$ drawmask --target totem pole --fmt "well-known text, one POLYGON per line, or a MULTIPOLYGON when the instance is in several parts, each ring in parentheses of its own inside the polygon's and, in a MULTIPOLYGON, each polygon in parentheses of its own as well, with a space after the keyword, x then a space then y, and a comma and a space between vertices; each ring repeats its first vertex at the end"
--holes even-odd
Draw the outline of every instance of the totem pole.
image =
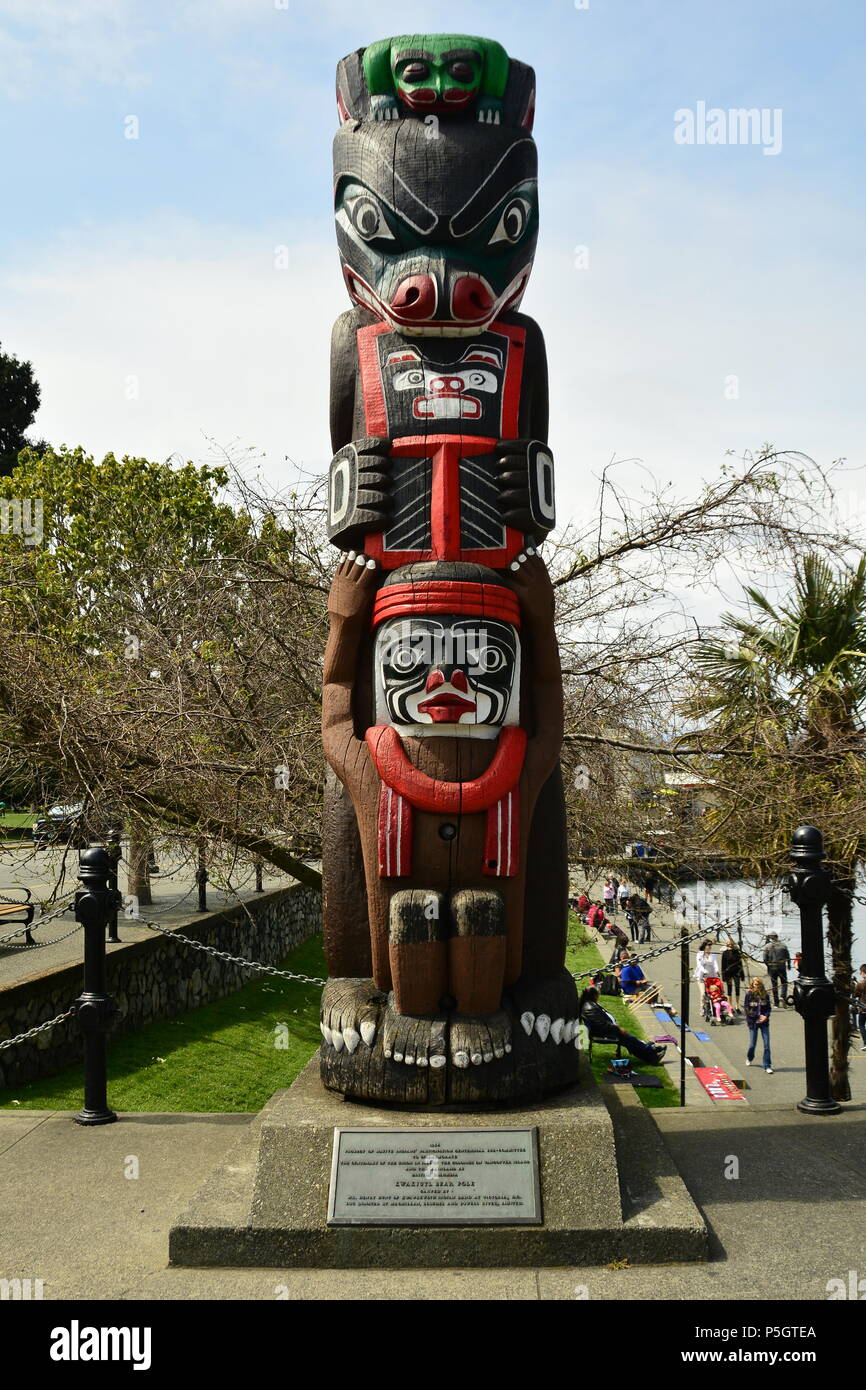
POLYGON ((324 1085, 357 1099, 419 1106, 516 1104, 570 1084, 578 1077, 577 993, 564 962, 567 915, 567 857, 561 776, 562 690, 551 581, 536 549, 554 524, 553 463, 547 444, 547 372, 543 339, 537 324, 517 311, 532 265, 538 227, 536 150, 533 138, 534 73, 491 40, 453 34, 403 36, 378 42, 343 59, 337 73, 338 130, 334 144, 336 228, 344 279, 354 306, 336 322, 332 342, 329 537, 343 553, 329 595, 330 632, 324 669, 323 736, 328 766, 323 843, 325 945, 330 978, 323 995, 321 1069, 324 1085))

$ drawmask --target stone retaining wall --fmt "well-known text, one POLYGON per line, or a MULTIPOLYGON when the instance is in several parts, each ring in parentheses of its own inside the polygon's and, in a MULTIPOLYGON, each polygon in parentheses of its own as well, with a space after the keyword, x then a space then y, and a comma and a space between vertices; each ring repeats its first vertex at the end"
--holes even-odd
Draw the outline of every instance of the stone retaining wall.
MULTIPOLYGON (((114 996, 120 1014, 110 1036, 136 1031, 148 1023, 175 1016, 229 994, 258 976, 157 933, 107 955, 107 990, 114 996)), ((246 901, 232 908, 172 924, 172 929, 219 949, 267 964, 278 964, 292 949, 321 930, 321 895, 311 888, 295 884, 246 901)), ((52 969, 0 990, 0 1040, 23 1033, 39 1023, 63 1013, 83 990, 83 963, 52 969)), ((82 1059, 82 1034, 74 1018, 31 1040, 0 1052, 0 1087, 50 1075, 82 1059)))

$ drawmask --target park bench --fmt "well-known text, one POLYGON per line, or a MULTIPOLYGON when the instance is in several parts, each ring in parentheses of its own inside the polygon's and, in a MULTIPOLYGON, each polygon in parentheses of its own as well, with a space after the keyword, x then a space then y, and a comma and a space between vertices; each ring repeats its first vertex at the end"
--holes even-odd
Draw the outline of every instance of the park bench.
POLYGON ((15 888, 0 888, 0 936, 7 934, 4 928, 13 927, 17 922, 25 927, 24 940, 26 945, 35 945, 30 929, 37 906, 31 901, 31 892, 28 888, 15 888), (16 894, 23 894, 23 901, 18 900, 11 895, 16 894))

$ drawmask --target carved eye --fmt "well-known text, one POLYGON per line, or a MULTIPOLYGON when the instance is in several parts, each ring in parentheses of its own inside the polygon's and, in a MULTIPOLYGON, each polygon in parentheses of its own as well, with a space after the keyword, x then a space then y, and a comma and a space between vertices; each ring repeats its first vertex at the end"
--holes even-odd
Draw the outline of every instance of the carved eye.
POLYGON ((422 652, 417 648, 410 645, 404 645, 395 649, 390 655, 390 663, 394 670, 400 674, 407 674, 414 670, 420 663, 422 652))
POLYGON ((407 63, 402 72, 402 80, 412 83, 428 79, 430 75, 430 67, 426 61, 417 60, 407 63))
POLYGON ((488 641, 478 647, 467 652, 467 658, 469 666, 488 674, 501 670, 506 665, 506 657, 502 650, 488 641))
POLYGON ((475 73, 473 67, 467 62, 458 60, 453 62, 449 66, 449 73, 452 78, 457 81, 464 84, 473 82, 475 79, 475 73))
POLYGON ((376 239, 395 240, 376 200, 370 194, 362 194, 346 199, 345 206, 354 229, 363 240, 370 241, 376 239))
POLYGON ((517 196, 505 208, 488 245, 504 241, 510 244, 516 244, 522 237, 528 224, 531 208, 527 200, 517 196))

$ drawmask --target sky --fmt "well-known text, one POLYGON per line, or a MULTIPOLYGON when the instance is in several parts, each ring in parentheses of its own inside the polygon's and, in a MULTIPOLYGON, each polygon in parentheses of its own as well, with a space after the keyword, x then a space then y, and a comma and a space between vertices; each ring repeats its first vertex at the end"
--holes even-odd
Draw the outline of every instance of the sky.
MULTIPOLYGON (((822 463, 848 458, 853 499, 865 498, 863 363, 864 126, 866 9, 860 0, 536 0, 493 4, 463 0, 459 29, 496 38, 537 73, 541 237, 524 308, 544 329, 550 362, 551 431, 561 520, 591 515, 600 472, 613 458, 690 496, 734 452, 773 444, 806 452, 822 463), (714 109, 755 108, 765 113, 765 134, 755 143, 682 143, 689 119, 714 109)), ((264 474, 278 487, 328 466, 328 343, 332 321, 347 306, 332 229, 330 145, 337 124, 332 82, 338 57, 395 30, 396 6, 375 0, 148 0, 0 0, 0 110, 5 204, 0 222, 0 342, 32 363, 43 393, 34 433, 90 452, 206 460, 214 444, 264 454, 264 474)), ((398 6, 401 32, 454 27, 411 0, 398 6)))

